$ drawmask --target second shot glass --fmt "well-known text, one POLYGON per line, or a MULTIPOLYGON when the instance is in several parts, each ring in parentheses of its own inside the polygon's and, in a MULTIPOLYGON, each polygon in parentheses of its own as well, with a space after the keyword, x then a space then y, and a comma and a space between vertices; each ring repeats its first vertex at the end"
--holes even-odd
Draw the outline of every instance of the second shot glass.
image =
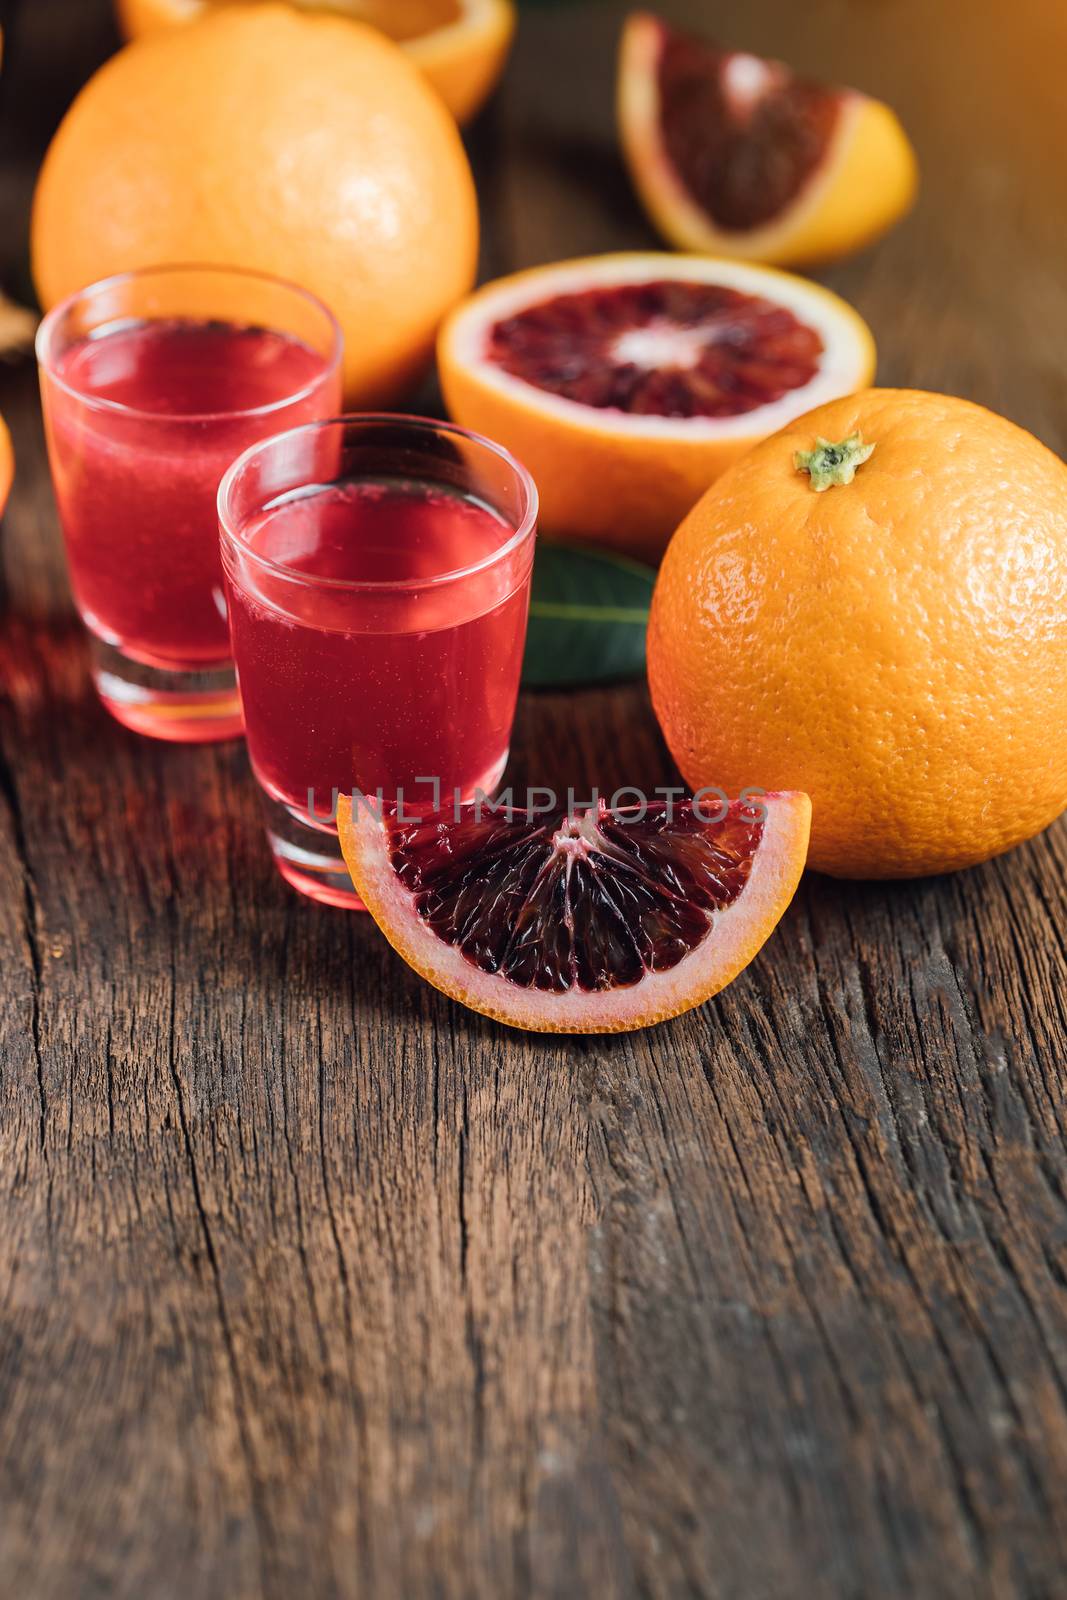
POLYGON ((293 430, 253 446, 229 469, 219 489, 219 515, 232 640, 252 768, 265 797, 268 836, 276 864, 287 882, 319 902, 356 908, 359 904, 340 853, 335 822, 337 796, 355 791, 414 807, 493 791, 505 768, 523 658, 537 511, 536 489, 528 473, 501 447, 449 425, 415 418, 348 416, 293 430))
POLYGON ((139 270, 104 280, 74 295, 51 311, 39 327, 37 346, 49 456, 75 601, 90 635, 93 678, 104 705, 121 723, 139 732, 172 741, 195 742, 236 736, 241 730, 219 563, 216 494, 224 469, 253 441, 287 427, 334 413, 340 405, 341 334, 334 317, 314 296, 294 285, 253 272, 218 267, 180 266, 139 270))

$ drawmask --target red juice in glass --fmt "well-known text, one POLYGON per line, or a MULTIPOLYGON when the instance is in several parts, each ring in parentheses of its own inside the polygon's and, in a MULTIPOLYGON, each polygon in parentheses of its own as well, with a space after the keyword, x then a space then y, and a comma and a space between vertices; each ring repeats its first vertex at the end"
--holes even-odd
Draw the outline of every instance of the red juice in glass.
POLYGON ((412 808, 432 800, 435 781, 443 799, 493 791, 506 762, 524 647, 535 512, 534 490, 524 472, 499 449, 440 424, 404 419, 346 419, 262 443, 242 459, 222 483, 220 511, 231 632, 252 767, 267 799, 269 836, 281 872, 300 890, 335 905, 356 903, 330 826, 337 794, 357 790, 395 802, 402 790, 412 808))
POLYGON ((262 436, 330 413, 340 404, 338 331, 325 309, 303 291, 249 273, 181 268, 134 274, 95 286, 46 318, 40 345, 43 398, 50 459, 75 599, 92 638, 94 677, 106 705, 124 724, 160 737, 189 741, 230 736, 240 731, 218 547, 216 500, 218 480, 237 455, 262 436))

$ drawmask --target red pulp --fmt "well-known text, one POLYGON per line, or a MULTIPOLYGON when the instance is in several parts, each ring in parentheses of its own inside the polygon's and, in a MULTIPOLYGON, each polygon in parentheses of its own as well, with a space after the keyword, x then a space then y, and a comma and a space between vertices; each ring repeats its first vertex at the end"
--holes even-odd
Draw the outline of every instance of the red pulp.
POLYGON ((780 304, 724 286, 684 281, 659 281, 608 286, 560 295, 522 309, 496 323, 489 333, 487 356, 497 367, 547 392, 587 406, 643 416, 726 418, 750 412, 812 382, 824 349, 820 335, 780 304))

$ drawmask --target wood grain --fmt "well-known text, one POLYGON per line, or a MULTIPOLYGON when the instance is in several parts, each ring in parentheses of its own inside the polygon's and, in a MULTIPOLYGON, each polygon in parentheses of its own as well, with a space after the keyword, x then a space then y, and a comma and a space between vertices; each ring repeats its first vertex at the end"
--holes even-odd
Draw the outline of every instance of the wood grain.
MULTIPOLYGON (((651 1034, 545 1041, 506 1032, 452 1006, 406 971, 364 919, 310 908, 273 878, 241 749, 168 750, 123 733, 95 706, 68 597, 29 364, 0 372, 0 406, 16 432, 19 483, 2 532, 0 783, 0 1593, 25 1600, 523 1596, 1050 1600, 1063 1593, 1067 1543, 1067 827, 970 874, 907 885, 846 885, 811 876, 767 951, 717 1002, 651 1034)), ((1067 23, 1041 0, 971 0, 757 0, 707 9, 694 2, 663 9, 891 98, 917 138, 926 182, 919 210, 883 246, 827 275, 873 322, 886 380, 953 389, 1006 410, 1062 451, 1066 443, 1067 245, 1060 75, 1067 23)), ((621 173, 611 127, 612 53, 621 7, 580 3, 528 10, 505 88, 473 137, 487 223, 485 270, 652 240, 621 173)), ((112 44, 106 1, 34 0, 4 58, 4 257, 17 276, 34 164, 62 103, 112 44)), ((641 686, 522 700, 515 746, 517 783, 666 782, 671 772, 641 686)))

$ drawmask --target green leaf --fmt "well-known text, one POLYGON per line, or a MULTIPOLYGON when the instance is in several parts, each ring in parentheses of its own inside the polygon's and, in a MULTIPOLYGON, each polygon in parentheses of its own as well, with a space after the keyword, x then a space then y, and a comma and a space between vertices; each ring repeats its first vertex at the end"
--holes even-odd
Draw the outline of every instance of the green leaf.
POLYGON ((645 666, 645 635, 655 574, 651 568, 609 552, 539 541, 535 558, 529 622, 522 682, 527 687, 557 687, 595 684, 641 677, 645 666))

